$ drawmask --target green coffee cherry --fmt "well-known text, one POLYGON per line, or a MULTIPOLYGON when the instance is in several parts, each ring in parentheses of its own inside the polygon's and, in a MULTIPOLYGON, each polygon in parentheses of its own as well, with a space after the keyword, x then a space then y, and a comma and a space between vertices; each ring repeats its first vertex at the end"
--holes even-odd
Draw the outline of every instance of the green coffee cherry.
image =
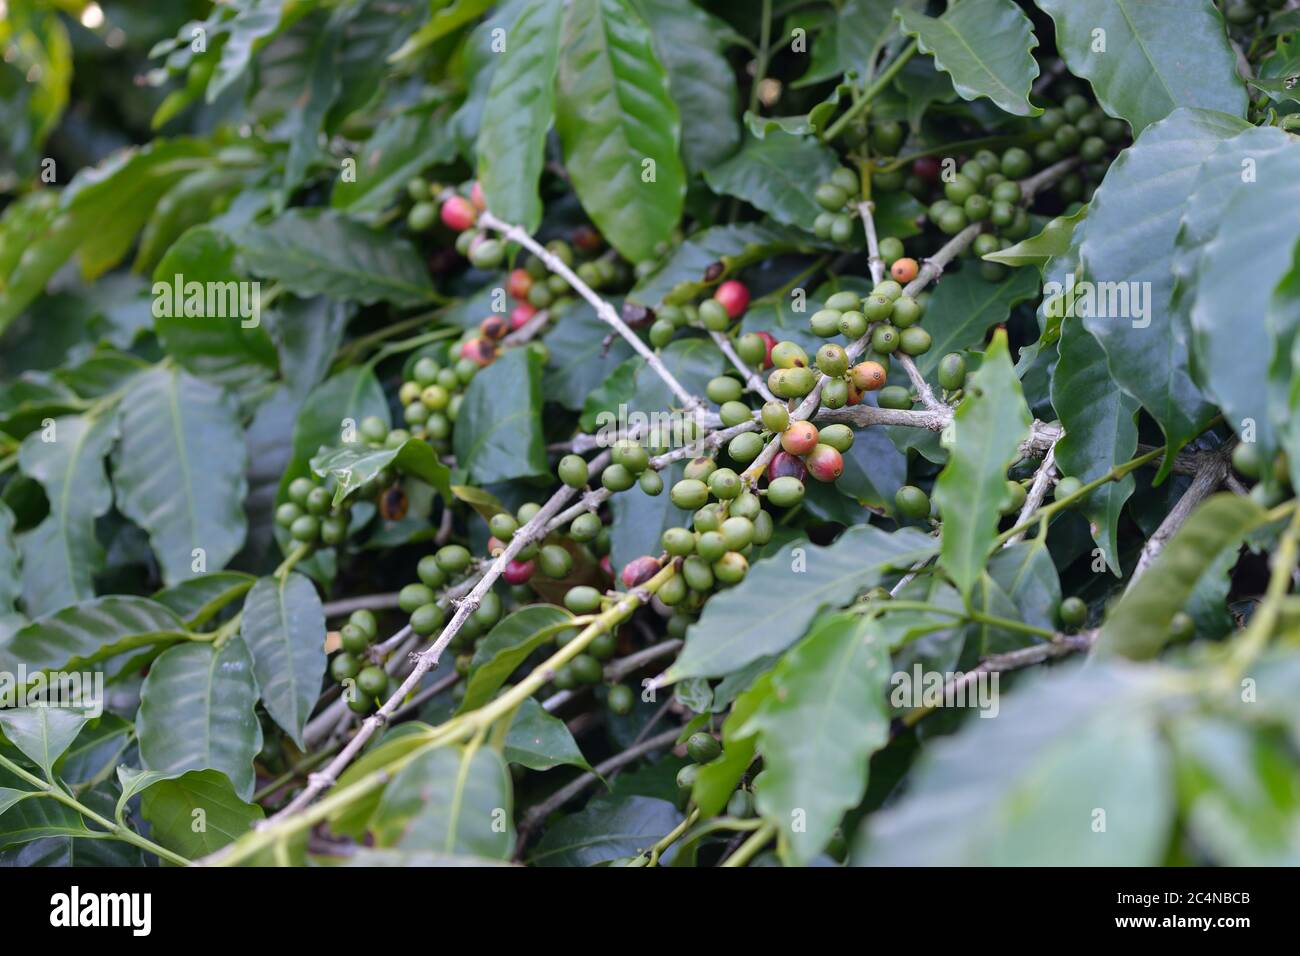
POLYGON ((910 520, 922 520, 930 515, 930 500, 924 491, 916 486, 904 485, 898 489, 895 495, 895 506, 900 515, 910 520))
POLYGON ((588 483, 589 471, 587 461, 577 454, 568 454, 561 459, 557 468, 558 477, 566 486, 577 489, 583 488, 588 483))
POLYGON ((804 485, 798 478, 791 476, 781 476, 771 481, 767 490, 767 496, 770 502, 778 507, 787 508, 796 506, 802 501, 805 491, 804 485))

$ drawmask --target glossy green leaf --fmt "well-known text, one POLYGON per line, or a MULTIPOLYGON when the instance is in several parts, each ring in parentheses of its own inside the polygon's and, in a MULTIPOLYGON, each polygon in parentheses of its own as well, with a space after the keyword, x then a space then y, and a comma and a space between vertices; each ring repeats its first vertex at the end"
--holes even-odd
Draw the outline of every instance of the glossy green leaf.
POLYGON ((241 422, 233 399, 223 390, 175 368, 160 367, 138 377, 121 402, 119 425, 122 441, 116 454, 113 481, 119 510, 147 532, 167 584, 174 584, 210 569, 219 570, 241 549, 247 532, 243 504, 247 491, 245 450, 241 422))
POLYGON ((515 670, 537 649, 551 643, 573 617, 567 610, 553 605, 538 604, 524 607, 508 614, 476 645, 470 668, 465 695, 460 707, 460 713, 472 710, 489 701, 515 670))
MULTIPOLYGON (((1055 446, 1055 457, 1059 472, 1089 483, 1135 455, 1138 436, 1136 420, 1138 402, 1120 390, 1110 376, 1104 351, 1078 318, 1067 318, 1062 321, 1058 361, 1051 385, 1052 403, 1066 432, 1055 446)), ((1136 484, 1133 475, 1128 475, 1116 482, 1110 482, 1092 491, 1081 509, 1089 521, 1093 536, 1113 573, 1120 574, 1118 528, 1119 517, 1136 484)))
POLYGON ((420 108, 390 116, 379 124, 356 159, 355 178, 336 181, 330 198, 331 206, 359 217, 376 216, 388 207, 410 179, 421 174, 430 166, 447 163, 454 156, 454 144, 447 129, 445 115, 427 108, 420 108))
POLYGON ((14 672, 21 663, 31 672, 48 669, 73 670, 84 665, 106 660, 124 652, 155 644, 166 644, 185 637, 186 631, 180 619, 166 607, 149 599, 127 596, 110 596, 82 602, 36 620, 20 629, 7 643, 0 644, 0 669, 14 672))
POLYGON ((134 740, 134 725, 111 713, 106 712, 88 722, 71 746, 61 756, 55 766, 55 772, 64 783, 73 787, 90 786, 110 775, 134 740))
MULTIPOLYGON (((680 823, 682 816, 673 804, 664 800, 641 796, 593 799, 583 810, 562 819, 549 828, 531 855, 530 862, 540 866, 592 866, 635 855, 648 849, 680 823)), ((671 862, 671 852, 665 855, 663 862, 671 862)))
POLYGON ((0 710, 0 727, 6 738, 41 769, 46 780, 54 781, 53 768, 56 762, 74 741, 90 717, 89 711, 63 707, 36 706, 32 707, 17 707, 0 710))
POLYGON ((1031 265, 1043 270, 1050 258, 1065 254, 1071 247, 1077 227, 1086 219, 1088 207, 1084 205, 1072 215, 1063 215, 1053 218, 1040 232, 1009 247, 983 256, 984 260, 1016 267, 1031 265))
POLYGON ((845 812, 859 803, 865 790, 869 757, 889 740, 890 713, 885 690, 892 669, 888 647, 873 632, 872 622, 860 615, 842 614, 822 618, 806 638, 789 651, 771 672, 771 689, 745 727, 756 729, 764 769, 755 781, 756 802, 761 814, 778 825, 778 839, 783 858, 796 865, 805 865, 827 845, 845 812))
POLYGON ((483 111, 476 150, 480 182, 492 213, 531 232, 540 224, 543 211, 537 185, 545 162, 545 141, 556 111, 555 91, 564 5, 553 0, 527 0, 510 29, 503 52, 499 52, 483 111))
POLYGON ((1029 19, 1012 0, 966 0, 952 6, 940 17, 932 18, 912 9, 902 8, 897 13, 903 33, 916 38, 920 52, 934 55, 936 67, 950 74, 956 91, 967 101, 986 96, 1004 110, 1017 115, 1032 116, 1043 111, 1029 102, 1030 89, 1040 70, 1031 52, 1038 44, 1029 19))
POLYGON ((486 746, 470 752, 458 747, 442 747, 422 754, 403 767, 387 787, 372 822, 376 845, 507 860, 514 848, 514 834, 511 785, 507 767, 496 751, 486 746))
POLYGON ((673 0, 634 0, 635 7, 650 28, 655 54, 667 72, 670 91, 681 119, 681 143, 687 171, 693 173, 709 168, 732 153, 740 142, 740 130, 735 118, 737 110, 737 93, 735 76, 725 56, 725 25, 693 3, 684 3, 673 0))
POLYGON ((609 243, 632 262, 652 258, 656 244, 669 239, 680 218, 685 190, 685 173, 679 153, 681 125, 669 91, 668 75, 654 54, 650 32, 628 0, 574 0, 567 7, 558 75, 557 129, 564 148, 566 166, 583 207, 609 243))
POLYGON ((266 710, 302 749, 303 730, 319 696, 326 665, 324 646, 326 636, 325 615, 314 585, 303 575, 292 573, 281 579, 269 577, 259 579, 247 596, 243 610, 240 633, 254 661, 254 672, 266 710))
POLYGON ((1055 630, 1057 626, 1057 612, 1062 596, 1059 575, 1045 541, 1040 536, 996 550, 989 560, 988 575, 1016 605, 1018 617, 1026 623, 1039 627, 1055 630))
POLYGON ((23 558, 23 594, 27 613, 34 617, 94 596, 92 577, 103 561, 103 551, 95 536, 95 520, 109 509, 113 496, 105 470, 105 458, 117 436, 116 421, 111 415, 94 418, 66 417, 54 419, 51 425, 29 435, 20 448, 19 465, 23 473, 40 483, 50 504, 49 514, 37 527, 18 538, 23 558))
POLYGON ((465 470, 474 482, 484 484, 546 473, 548 468, 542 431, 542 358, 532 349, 511 349, 475 376, 464 393, 454 432, 453 443, 458 467, 465 470))
POLYGON ((190 859, 197 859, 222 848, 249 831, 264 815, 262 808, 239 798, 226 775, 215 770, 198 770, 185 773, 177 778, 154 782, 142 791, 141 814, 150 824, 152 838, 161 845, 190 859))
POLYGON ((253 761, 263 744, 262 732, 254 710, 258 697, 253 661, 243 640, 234 636, 218 650, 207 643, 186 643, 169 649, 153 663, 141 689, 141 701, 137 722, 141 760, 145 769, 172 772, 212 769, 228 776, 241 799, 251 799, 255 784, 253 761))
POLYGON ((590 767, 564 721, 546 712, 535 698, 528 698, 520 705, 510 726, 505 742, 503 757, 507 763, 518 764, 535 771, 545 771, 561 765, 573 766, 590 771, 590 767))
POLYGON ((797 226, 811 232, 818 216, 824 211, 812 198, 817 186, 826 181, 840 164, 835 153, 815 138, 774 131, 761 138, 749 138, 735 156, 705 171, 705 180, 716 194, 741 198, 780 223, 797 226))
POLYGON ((824 607, 841 607, 856 594, 875 585, 887 568, 907 566, 934 553, 935 541, 916 529, 903 528, 891 533, 870 525, 851 528, 829 546, 819 547, 797 540, 771 556, 755 562, 743 582, 712 597, 698 620, 688 629, 685 647, 666 675, 671 682, 689 677, 725 675, 767 655, 779 653, 795 643, 824 607))
POLYGON ((762 675, 747 689, 737 695, 722 726, 721 737, 723 752, 718 758, 700 766, 692 792, 692 799, 700 810, 701 818, 707 819, 721 812, 752 763, 757 749, 757 727, 750 723, 750 719, 761 705, 765 704, 772 693, 771 674, 767 672, 762 675))
MULTIPOLYGON (((1273 292, 1293 267, 1297 234, 1292 221, 1276 212, 1300 198, 1300 158, 1290 147, 1263 155, 1253 166, 1254 180, 1239 182, 1226 205, 1215 236, 1203 246, 1190 316, 1198 371, 1235 432, 1259 442, 1267 454, 1278 446, 1279 428, 1290 428, 1291 350, 1300 316, 1283 301, 1272 301, 1273 292), (1249 263, 1251 282, 1240 281, 1242 263, 1249 263), (1225 280, 1234 264, 1236 279, 1225 280)), ((1248 170, 1238 161, 1239 179, 1248 170)))
POLYGON ((1222 114, 1182 109, 1147 129, 1112 165, 1091 203, 1081 253, 1083 278, 1093 285, 1081 288, 1085 297, 1091 290, 1093 301, 1076 300, 1074 310, 1105 351, 1112 378, 1130 395, 1137 399, 1160 425, 1172 450, 1176 450, 1205 426, 1214 411, 1188 372, 1188 343, 1170 308, 1174 284, 1171 269, 1182 209, 1201 164, 1221 141, 1244 128, 1241 121, 1222 114))
POLYGON ((956 735, 930 745, 912 772, 912 784, 901 800, 867 817, 852 853, 854 865, 977 865, 1053 866, 1067 859, 1074 865, 1150 866, 1162 862, 1175 810, 1168 757, 1152 712, 1165 691, 1159 675, 1114 666, 1060 667, 1022 682, 1001 704, 996 719, 970 718, 956 735))
POLYGON ((402 473, 418 477, 438 490, 446 501, 451 500, 450 481, 450 469, 444 465, 428 443, 420 439, 409 439, 396 447, 374 448, 358 443, 326 451, 310 460, 313 473, 321 477, 333 477, 337 483, 333 502, 338 505, 353 491, 386 468, 394 467, 402 473))
POLYGON ((984 569, 996 532, 1001 510, 1007 499, 1007 470, 1019 456, 1020 443, 1027 437, 1032 420, 1008 354, 1005 332, 997 332, 985 353, 983 362, 975 374, 969 393, 955 411, 949 461, 937 480, 934 495, 943 517, 941 563, 963 595, 968 595, 984 569))
POLYGON ((1034 0, 1055 22, 1057 48, 1073 74, 1089 79, 1099 103, 1108 114, 1130 121, 1135 135, 1180 107, 1199 107, 1244 116, 1247 104, 1245 89, 1238 75, 1222 18, 1210 0, 1163 0, 1159 4, 1134 0, 1034 0))
POLYGON ((549 353, 544 371, 543 390, 547 400, 557 402, 570 409, 581 410, 588 395, 604 383, 620 364, 633 355, 632 347, 620 336, 609 339, 610 327, 596 316, 595 311, 584 301, 579 301, 558 318, 547 332, 545 339, 549 353))
POLYGON ((418 306, 434 301, 435 295, 426 266, 409 242, 390 232, 377 232, 331 211, 293 209, 263 226, 255 226, 240 234, 239 243, 242 259, 253 273, 279 282, 285 289, 299 295, 325 294, 331 298, 370 304, 383 300, 399 306, 418 306))
POLYGON ((254 576, 240 572, 225 571, 211 573, 183 581, 172 587, 164 589, 153 595, 153 600, 170 609, 191 628, 199 628, 225 606, 245 595, 257 580, 254 576))
POLYGON ((1250 498, 1221 492, 1202 503, 1166 545, 1139 581, 1124 596, 1108 616, 1095 647, 1096 655, 1117 655, 1139 660, 1155 657, 1167 642, 1173 616, 1184 609, 1196 584, 1224 551, 1238 548, 1247 534, 1265 521, 1265 511, 1250 498))
POLYGON ((188 230, 165 254, 155 270, 153 287, 155 327, 166 351, 192 373, 231 387, 246 386, 269 377, 277 366, 276 350, 261 320, 261 285, 244 280, 235 267, 236 245, 226 234, 206 225, 188 230))

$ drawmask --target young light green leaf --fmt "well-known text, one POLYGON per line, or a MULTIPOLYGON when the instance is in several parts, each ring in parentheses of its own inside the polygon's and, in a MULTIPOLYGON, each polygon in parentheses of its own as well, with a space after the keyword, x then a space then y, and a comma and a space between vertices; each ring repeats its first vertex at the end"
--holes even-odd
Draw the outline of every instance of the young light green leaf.
POLYGON ((495 750, 485 746, 471 752, 458 747, 443 747, 421 754, 401 769, 385 791, 371 824, 377 846, 429 850, 455 855, 479 856, 491 859, 508 859, 515 842, 510 778, 505 763, 495 750))
POLYGON ((668 75, 655 56, 649 30, 627 0, 574 0, 568 5, 558 79, 557 127, 564 149, 566 164, 582 206, 611 245, 634 263, 653 257, 656 244, 669 240, 680 219, 685 191, 685 173, 679 153, 680 121, 669 92, 668 75))
POLYGON ((141 761, 145 769, 171 772, 210 769, 220 771, 230 779, 241 799, 251 799, 255 785, 254 760, 264 741, 255 710, 258 695, 253 661, 243 640, 235 636, 218 649, 207 643, 186 643, 169 649, 154 662, 141 689, 141 701, 137 722, 141 761))
POLYGON ((119 510, 147 532, 167 584, 171 585, 209 570, 220 570, 239 550, 245 539, 246 454, 241 421, 234 401, 224 390, 175 368, 159 367, 137 377, 121 403, 119 425, 122 441, 115 456, 114 485, 119 510))
MULTIPOLYGON (((46 706, 18 707, 0 710, 0 728, 9 741, 40 767, 47 781, 54 782, 53 769, 55 763, 74 741, 90 717, 89 710, 46 706)), ((95 702, 86 700, 87 705, 95 702)))
POLYGON ((23 557, 23 587, 25 607, 29 616, 39 616, 94 596, 93 577, 104 556, 95 534, 95 520, 108 510, 112 502, 112 493, 103 463, 118 433, 114 416, 91 418, 73 416, 54 419, 49 425, 29 434, 19 450, 19 465, 23 473, 40 483, 50 504, 48 516, 35 528, 18 538, 23 557))
POLYGON ((254 670, 261 696, 269 714, 302 749, 304 728, 318 697, 326 666, 325 644, 326 632, 324 611, 315 587, 306 577, 292 572, 282 579, 267 577, 259 579, 249 593, 244 605, 240 633, 254 659, 254 670))
POLYGON ((251 830, 254 824, 265 817, 261 807, 240 798, 226 775, 216 770, 195 770, 176 777, 152 782, 144 788, 141 800, 141 814, 151 825, 151 836, 161 845, 191 859, 196 859, 220 849, 251 830), (197 811, 202 811, 203 827, 195 827, 197 811))
POLYGON ((1019 456, 1020 443, 1027 437, 1032 420, 1009 357, 1005 331, 996 332, 974 377, 970 393, 955 411, 949 462, 937 480, 934 493, 943 517, 941 563, 963 595, 968 595, 984 569, 995 535, 1001 510, 1007 500, 1007 470, 1019 456))
POLYGON ((903 528, 891 533, 870 525, 851 528, 832 544, 822 548, 797 540, 770 557, 756 562, 742 583, 711 598, 700 618, 690 627, 682 653, 666 675, 669 682, 689 677, 711 677, 727 675, 764 656, 784 651, 798 640, 824 607, 840 607, 856 594, 876 584, 887 568, 907 566, 934 553, 935 540, 915 529, 903 528))
POLYGON ((829 842, 845 812, 859 803, 866 788, 869 757, 888 741, 891 716, 885 694, 891 668, 889 649, 873 632, 871 621, 861 615, 841 614, 822 618, 808 636, 786 654, 771 673, 771 689, 745 726, 745 730, 756 730, 764 769, 755 782, 756 803, 762 815, 777 824, 782 856, 793 865, 807 865, 829 842), (792 828, 785 825, 796 818, 804 825, 792 828))
POLYGON ((529 655, 539 648, 551 643, 572 619, 572 615, 565 609, 553 605, 539 604, 520 608, 503 618, 476 647, 470 666, 466 691, 458 712, 468 712, 487 702, 529 655))
POLYGON ((1168 640, 1172 618, 1185 607, 1196 585, 1224 551, 1238 548, 1249 532, 1264 522, 1266 513, 1253 499, 1225 492, 1211 497, 1202 503, 1164 548, 1143 576, 1124 596, 1109 615, 1094 648, 1098 656, 1115 655, 1141 660, 1155 657, 1168 640))
POLYGON ((1099 103, 1108 114, 1130 121, 1135 136, 1179 107, 1197 107, 1245 117, 1247 95, 1238 74, 1221 16, 1209 0, 1168 0, 1157 5, 1136 0, 1034 0, 1055 22, 1057 48, 1073 74, 1089 79, 1099 103))
POLYGON ((931 18, 918 11, 904 7, 897 11, 903 33, 916 38, 920 52, 934 55, 936 67, 950 74, 956 91, 967 101, 986 96, 1008 113, 1025 116, 1039 115, 1043 110, 1031 104, 1028 97, 1039 69, 1031 52, 1038 44, 1029 19, 1012 0, 966 0, 953 5, 939 18, 931 18))
POLYGON ((1088 206, 1084 205, 1073 214, 1056 216, 1036 235, 1023 240, 1007 248, 990 253, 981 258, 985 260, 1015 267, 1033 265, 1042 271, 1052 257, 1064 255, 1071 247, 1076 228, 1087 216, 1088 206))

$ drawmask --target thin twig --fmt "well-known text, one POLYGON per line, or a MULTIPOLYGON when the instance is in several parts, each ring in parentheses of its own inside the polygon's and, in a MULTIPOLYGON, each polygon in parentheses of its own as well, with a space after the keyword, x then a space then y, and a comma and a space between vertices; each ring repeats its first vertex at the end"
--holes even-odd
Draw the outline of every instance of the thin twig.
POLYGON ((1130 590, 1154 561, 1165 545, 1177 532, 1197 506, 1220 486, 1228 473, 1228 460, 1222 453, 1215 453, 1204 457, 1193 479, 1179 500, 1168 513, 1143 547, 1126 589, 1130 590))
MULTIPOLYGON (((1055 472, 1055 443, 1047 451, 1032 481, 1024 503, 1016 521, 1016 525, 1024 525, 1043 502, 1047 489, 1051 486, 1055 472)), ((1009 547, 1022 539, 1025 532, 1021 531, 1007 540, 1003 547, 1009 547)))

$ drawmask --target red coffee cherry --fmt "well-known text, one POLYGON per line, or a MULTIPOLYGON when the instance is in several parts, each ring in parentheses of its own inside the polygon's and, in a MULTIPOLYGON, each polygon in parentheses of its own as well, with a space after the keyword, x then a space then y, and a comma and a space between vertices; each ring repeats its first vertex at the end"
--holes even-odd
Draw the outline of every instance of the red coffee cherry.
POLYGON ((480 182, 475 180, 471 188, 471 203, 480 211, 485 211, 487 207, 486 199, 480 182))
POLYGON ((744 284, 736 280, 729 280, 722 283, 715 292, 714 298, 722 304, 732 319, 738 318, 747 308, 750 298, 750 293, 744 284))
POLYGON ((783 450, 791 454, 800 456, 808 454, 817 446, 819 438, 818 428, 810 422, 804 421, 797 421, 790 424, 781 437, 781 445, 783 450))
POLYGON ((774 456, 767 470, 769 482, 781 477, 794 477, 801 481, 806 477, 807 471, 805 464, 799 457, 784 451, 780 451, 774 456))
POLYGON ((509 322, 512 331, 516 331, 523 327, 530 320, 537 314, 538 309, 527 302, 523 302, 516 306, 510 314, 509 322))
POLYGON ((844 468, 843 460, 840 452, 828 444, 818 444, 805 460, 809 472, 816 480, 824 482, 834 482, 842 475, 844 468))
POLYGON ((447 227, 457 232, 462 232, 474 225, 477 218, 477 212, 472 204, 464 198, 459 196, 452 196, 443 203, 440 212, 440 218, 447 227))
POLYGON ((515 559, 508 564, 502 574, 507 583, 511 585, 520 585, 526 583, 532 576, 537 568, 533 560, 523 561, 515 559))
POLYGON ((660 564, 658 559, 651 556, 642 556, 631 561, 624 567, 621 575, 624 586, 630 589, 637 587, 649 580, 660 570, 660 564))

